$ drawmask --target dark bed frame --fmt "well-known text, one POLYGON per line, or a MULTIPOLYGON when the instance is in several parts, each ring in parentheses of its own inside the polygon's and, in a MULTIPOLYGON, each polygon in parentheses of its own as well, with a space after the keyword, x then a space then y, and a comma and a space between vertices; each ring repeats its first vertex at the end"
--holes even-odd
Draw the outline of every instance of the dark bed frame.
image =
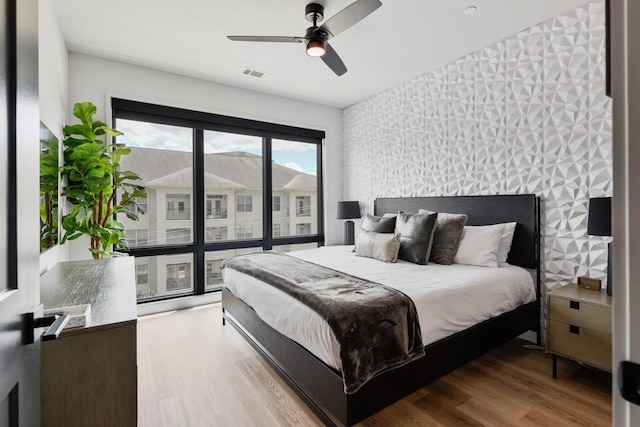
POLYGON ((420 208, 441 212, 468 214, 468 225, 486 225, 518 221, 508 262, 536 271, 537 300, 426 346, 426 355, 406 365, 376 376, 353 394, 345 394, 341 374, 318 359, 300 345, 277 332, 261 320, 253 310, 224 287, 222 292, 223 320, 228 319, 231 323, 305 403, 328 426, 342 425, 347 426, 353 425, 492 349, 529 330, 536 331, 540 344, 540 266, 539 199, 534 195, 501 195, 497 196, 465 196, 398 198, 380 198, 375 201, 375 215, 400 212, 417 212, 420 208))

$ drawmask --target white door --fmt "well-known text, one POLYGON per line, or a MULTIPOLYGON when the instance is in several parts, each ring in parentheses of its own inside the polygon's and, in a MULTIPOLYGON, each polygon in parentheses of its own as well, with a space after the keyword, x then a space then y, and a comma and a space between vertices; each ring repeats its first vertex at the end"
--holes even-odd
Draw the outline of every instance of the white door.
POLYGON ((612 69, 614 185, 613 205, 614 243, 613 255, 614 259, 613 295, 614 299, 614 325, 613 374, 614 425, 628 427, 640 425, 640 406, 624 398, 620 390, 621 383, 625 385, 632 400, 640 398, 640 372, 630 374, 620 380, 620 363, 624 361, 640 364, 640 220, 640 135, 640 24, 640 2, 636 0, 611 0, 612 69))
POLYGON ((21 315, 39 304, 39 217, 38 212, 39 156, 38 69, 37 4, 36 0, 0 0, 0 427, 11 426, 37 426, 40 422, 39 343, 23 345, 21 329, 22 325, 21 315))

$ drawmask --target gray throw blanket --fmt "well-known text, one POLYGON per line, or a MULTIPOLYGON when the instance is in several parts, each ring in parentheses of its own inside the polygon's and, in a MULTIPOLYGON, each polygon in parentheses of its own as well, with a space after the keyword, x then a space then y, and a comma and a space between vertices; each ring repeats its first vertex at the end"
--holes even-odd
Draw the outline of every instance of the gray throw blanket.
POLYGON ((340 347, 340 356, 342 363, 342 374, 346 393, 350 394, 355 392, 372 377, 392 368, 401 366, 424 355, 424 349, 416 309, 412 300, 400 291, 286 255, 274 252, 263 252, 232 257, 224 261, 222 267, 232 269, 263 281, 285 292, 308 306, 320 315, 329 325, 340 347))

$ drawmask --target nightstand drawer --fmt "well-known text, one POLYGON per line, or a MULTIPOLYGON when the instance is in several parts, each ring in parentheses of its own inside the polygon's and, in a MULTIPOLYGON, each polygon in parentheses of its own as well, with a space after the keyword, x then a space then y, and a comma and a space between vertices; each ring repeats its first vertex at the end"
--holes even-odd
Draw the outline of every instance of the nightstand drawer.
POLYGON ((595 331, 582 327, 553 320, 549 322, 549 335, 548 350, 553 353, 557 353, 575 360, 583 362, 591 366, 611 372, 611 345, 612 339, 611 335, 595 331))
POLYGON ((550 319, 571 324, 606 334, 611 334, 612 314, 610 307, 600 306, 583 301, 554 297, 550 297, 550 319))

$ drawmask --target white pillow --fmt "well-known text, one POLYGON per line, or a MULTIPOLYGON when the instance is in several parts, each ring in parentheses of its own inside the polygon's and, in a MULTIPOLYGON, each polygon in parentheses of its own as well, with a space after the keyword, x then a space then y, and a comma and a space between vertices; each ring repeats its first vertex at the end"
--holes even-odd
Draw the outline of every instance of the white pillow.
POLYGON ((498 251, 505 226, 504 224, 497 224, 486 226, 465 226, 457 252, 453 259, 453 263, 481 266, 494 268, 498 267, 498 251))
POLYGON ((510 251, 514 235, 515 229, 517 224, 516 222, 504 223, 504 228, 499 247, 498 251, 497 258, 498 263, 506 263, 508 255, 510 251))

